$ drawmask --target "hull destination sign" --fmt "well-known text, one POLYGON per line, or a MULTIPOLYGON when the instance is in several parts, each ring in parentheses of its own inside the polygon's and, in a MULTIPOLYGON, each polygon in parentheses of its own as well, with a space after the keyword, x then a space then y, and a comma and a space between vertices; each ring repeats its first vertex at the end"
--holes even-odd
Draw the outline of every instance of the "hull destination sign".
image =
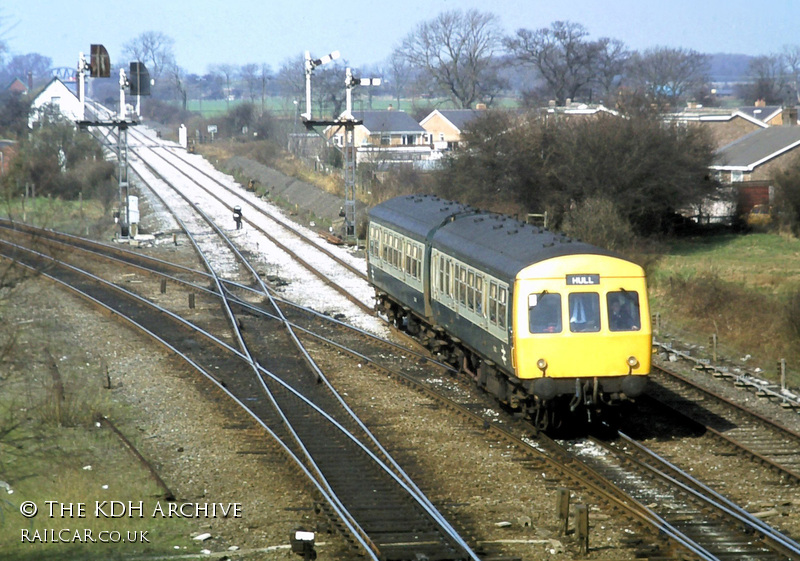
POLYGON ((579 275, 566 275, 566 281, 567 285, 578 285, 583 286, 600 285, 600 275, 596 274, 581 274, 579 275))

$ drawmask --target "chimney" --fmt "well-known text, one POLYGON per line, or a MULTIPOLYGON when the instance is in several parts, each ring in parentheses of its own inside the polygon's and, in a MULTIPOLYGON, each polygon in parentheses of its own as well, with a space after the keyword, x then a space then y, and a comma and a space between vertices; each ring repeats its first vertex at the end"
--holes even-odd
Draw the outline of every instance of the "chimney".
POLYGON ((795 105, 790 107, 784 107, 782 110, 782 126, 792 126, 797 125, 798 121, 798 109, 795 105))
POLYGON ((757 99, 754 105, 756 107, 766 107, 766 103, 764 99, 757 99))
POLYGON ((477 103, 475 107, 476 110, 482 111, 487 109, 487 107, 485 103, 477 103))

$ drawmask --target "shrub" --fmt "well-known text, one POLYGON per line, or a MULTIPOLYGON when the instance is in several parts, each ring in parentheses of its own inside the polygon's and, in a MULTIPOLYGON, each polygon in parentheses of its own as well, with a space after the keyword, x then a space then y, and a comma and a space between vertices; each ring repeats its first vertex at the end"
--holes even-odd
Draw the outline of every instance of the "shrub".
POLYGON ((621 213, 613 201, 599 197, 590 197, 567 212, 564 217, 562 230, 568 235, 589 243, 612 250, 622 251, 631 247, 636 237, 630 223, 621 213))

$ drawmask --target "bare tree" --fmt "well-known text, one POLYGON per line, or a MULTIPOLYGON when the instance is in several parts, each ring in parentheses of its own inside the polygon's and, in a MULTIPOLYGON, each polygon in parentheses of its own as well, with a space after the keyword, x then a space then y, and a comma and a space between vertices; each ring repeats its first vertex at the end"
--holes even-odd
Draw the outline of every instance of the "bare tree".
POLYGON ((737 86, 738 93, 748 104, 760 100, 770 104, 782 104, 785 98, 790 97, 789 92, 791 88, 787 80, 782 59, 779 55, 766 55, 750 59, 747 75, 750 80, 737 86))
POLYGON ((319 115, 324 117, 327 116, 336 118, 343 112, 346 99, 345 78, 345 69, 348 64, 346 61, 337 61, 316 69, 313 76, 312 101, 319 107, 319 115), (330 114, 326 115, 326 111, 330 108, 330 114))
POLYGON ((144 63, 151 77, 158 85, 158 80, 161 75, 174 61, 174 39, 160 32, 148 31, 127 42, 123 46, 123 53, 136 61, 144 63))
POLYGON ((9 23, 7 17, 0 10, 0 68, 5 64, 5 59, 9 52, 8 44, 6 38, 11 30, 16 27, 17 23, 9 23))
POLYGON ((388 74, 388 85, 392 91, 397 104, 397 109, 401 109, 401 100, 405 92, 407 86, 412 78, 412 70, 404 58, 399 52, 395 51, 389 59, 387 68, 388 74))
POLYGON ((254 103, 259 89, 259 66, 254 63, 242 65, 240 71, 240 75, 243 81, 247 91, 247 95, 251 103, 254 103))
POLYGON ((677 108, 679 104, 707 84, 708 80, 709 57, 692 50, 664 47, 656 47, 641 53, 636 53, 632 56, 628 66, 627 78, 632 87, 658 106, 677 108))
POLYGON ((261 91, 261 114, 263 114, 265 109, 265 104, 268 90, 267 86, 269 82, 273 77, 271 67, 265 63, 261 63, 259 70, 259 76, 261 91))
POLYGON ((300 102, 305 96, 304 56, 302 52, 299 55, 285 60, 278 71, 276 78, 277 83, 282 96, 287 99, 300 102))
POLYGON ((234 65, 225 63, 213 65, 209 68, 210 73, 222 84, 223 93, 226 101, 226 107, 229 108, 229 102, 232 95, 232 88, 231 83, 238 71, 237 67, 234 65))
POLYGON ((167 73, 175 88, 181 102, 181 106, 184 111, 187 111, 188 97, 188 84, 186 78, 186 71, 174 62, 168 67, 167 73))
POLYGON ((52 68, 53 63, 51 58, 35 53, 29 53, 29 54, 13 56, 6 66, 6 72, 9 76, 13 76, 25 80, 29 72, 34 79, 47 76, 49 68, 52 68))
POLYGON ((567 98, 574 99, 578 97, 579 93, 597 78, 598 65, 602 54, 605 59, 604 64, 614 66, 617 62, 616 58, 612 61, 606 59, 614 55, 614 50, 606 48, 611 45, 610 40, 592 42, 587 40, 588 32, 581 24, 565 21, 555 21, 550 27, 534 31, 520 28, 513 37, 506 38, 504 42, 507 49, 519 63, 532 65, 546 82, 557 102, 564 103, 567 98))
POLYGON ((792 102, 795 103, 800 102, 800 46, 795 45, 791 46, 786 45, 784 48, 782 55, 783 64, 788 75, 787 79, 790 83, 794 91, 792 102))
POLYGON ((421 24, 403 40, 401 47, 395 51, 395 56, 405 60, 412 68, 420 70, 429 75, 438 91, 448 96, 453 102, 461 107, 468 108, 477 102, 492 99, 501 83, 498 78, 498 64, 494 54, 501 48, 502 39, 496 15, 473 10, 465 11, 455 10, 442 13, 434 19, 421 24))
POLYGON ((594 63, 594 81, 598 87, 601 98, 607 103, 616 96, 616 90, 619 86, 627 64, 631 55, 624 43, 616 39, 602 38, 597 41, 596 59, 594 63))

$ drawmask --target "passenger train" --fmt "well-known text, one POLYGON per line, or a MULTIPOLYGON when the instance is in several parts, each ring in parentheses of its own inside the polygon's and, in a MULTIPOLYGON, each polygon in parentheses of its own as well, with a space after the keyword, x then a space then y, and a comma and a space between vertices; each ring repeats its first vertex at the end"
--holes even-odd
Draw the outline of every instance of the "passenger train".
POLYGON ((508 217, 428 195, 396 197, 374 207, 369 214, 368 239, 368 276, 376 291, 376 309, 427 345, 432 351, 470 375, 480 387, 495 395, 501 402, 530 417, 542 431, 555 427, 572 410, 601 411, 644 392, 651 366, 651 329, 644 271, 640 266, 614 253, 508 217))

